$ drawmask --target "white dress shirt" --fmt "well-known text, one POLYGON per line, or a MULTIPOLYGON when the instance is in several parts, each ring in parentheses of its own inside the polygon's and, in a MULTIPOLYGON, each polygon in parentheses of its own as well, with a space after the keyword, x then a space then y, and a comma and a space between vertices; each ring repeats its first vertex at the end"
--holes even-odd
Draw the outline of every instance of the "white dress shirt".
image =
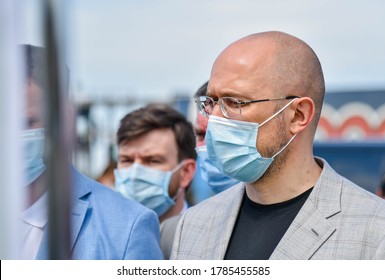
POLYGON ((48 217, 47 209, 48 201, 48 196, 47 191, 32 205, 24 211, 21 215, 21 252, 20 259, 35 259, 37 255, 43 236, 45 227, 47 223, 48 217))

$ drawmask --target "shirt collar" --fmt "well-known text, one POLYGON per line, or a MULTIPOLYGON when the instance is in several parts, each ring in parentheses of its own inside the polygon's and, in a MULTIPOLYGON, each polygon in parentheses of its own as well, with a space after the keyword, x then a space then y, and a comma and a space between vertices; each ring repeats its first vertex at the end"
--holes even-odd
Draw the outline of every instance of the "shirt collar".
POLYGON ((48 220, 48 194, 46 191, 38 200, 24 211, 22 212, 21 217, 24 222, 31 225, 35 227, 42 228, 45 226, 48 220))

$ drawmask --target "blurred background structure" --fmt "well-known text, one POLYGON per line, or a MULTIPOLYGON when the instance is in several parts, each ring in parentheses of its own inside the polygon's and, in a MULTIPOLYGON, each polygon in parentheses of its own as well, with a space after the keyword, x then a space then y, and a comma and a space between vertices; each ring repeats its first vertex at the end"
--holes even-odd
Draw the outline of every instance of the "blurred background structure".
POLYGON ((381 175, 385 170, 385 89, 381 90, 362 90, 334 92, 327 92, 321 117, 317 130, 316 139, 314 146, 314 153, 319 156, 326 158, 333 168, 349 179, 361 186, 374 193, 379 184, 381 175))
MULTIPOLYGON (((68 65, 71 71, 71 95, 77 109, 76 129, 77 133, 74 162, 79 169, 93 178, 100 177, 116 156, 115 133, 120 119, 130 111, 150 102, 166 102, 172 104, 193 121, 196 113, 192 98, 194 92, 209 76, 212 63, 221 50, 235 40, 249 34, 267 30, 280 30, 301 38, 313 48, 320 58, 325 74, 327 94, 315 146, 315 153, 328 159, 335 168, 350 179, 372 191, 385 168, 385 123, 385 17, 385 2, 378 0, 364 1, 334 0, 318 1, 296 0, 291 1, 211 0, 186 1, 170 0, 160 2, 151 0, 143 1, 67 0, 63 14, 68 65)), ((42 45, 40 5, 41 0, 19 0, 20 23, 23 31, 18 38, 19 43, 42 45)))

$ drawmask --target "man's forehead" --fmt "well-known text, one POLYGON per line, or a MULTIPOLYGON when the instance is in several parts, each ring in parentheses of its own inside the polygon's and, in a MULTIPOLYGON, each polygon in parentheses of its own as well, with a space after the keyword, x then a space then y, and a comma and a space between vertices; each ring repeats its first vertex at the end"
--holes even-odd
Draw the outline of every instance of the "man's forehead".
POLYGON ((267 52, 267 53, 254 50, 248 53, 238 53, 232 57, 231 52, 223 56, 218 57, 212 68, 207 94, 210 96, 230 96, 238 98, 266 98, 262 95, 267 91, 270 91, 272 74, 275 68, 275 58, 273 53, 267 52))
POLYGON ((171 129, 156 129, 144 134, 129 141, 125 141, 119 145, 119 151, 126 154, 129 153, 133 154, 135 153, 139 153, 144 156, 148 156, 157 155, 165 156, 170 155, 170 156, 177 155, 177 146, 175 138, 174 133, 171 129))

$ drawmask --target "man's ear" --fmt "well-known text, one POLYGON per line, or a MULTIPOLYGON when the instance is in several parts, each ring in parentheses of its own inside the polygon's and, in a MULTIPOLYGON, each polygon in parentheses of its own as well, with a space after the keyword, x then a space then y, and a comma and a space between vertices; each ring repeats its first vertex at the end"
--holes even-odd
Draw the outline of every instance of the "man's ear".
POLYGON ((183 166, 181 167, 180 174, 180 188, 186 189, 190 184, 194 176, 196 168, 196 162, 195 160, 190 158, 191 159, 185 159, 184 162, 183 166))
POLYGON ((290 130, 293 135, 298 133, 302 131, 311 124, 312 121, 314 117, 315 111, 315 106, 314 102, 311 98, 307 97, 302 97, 300 98, 299 98, 293 102, 294 112, 292 116, 291 122, 290 125, 290 130))

